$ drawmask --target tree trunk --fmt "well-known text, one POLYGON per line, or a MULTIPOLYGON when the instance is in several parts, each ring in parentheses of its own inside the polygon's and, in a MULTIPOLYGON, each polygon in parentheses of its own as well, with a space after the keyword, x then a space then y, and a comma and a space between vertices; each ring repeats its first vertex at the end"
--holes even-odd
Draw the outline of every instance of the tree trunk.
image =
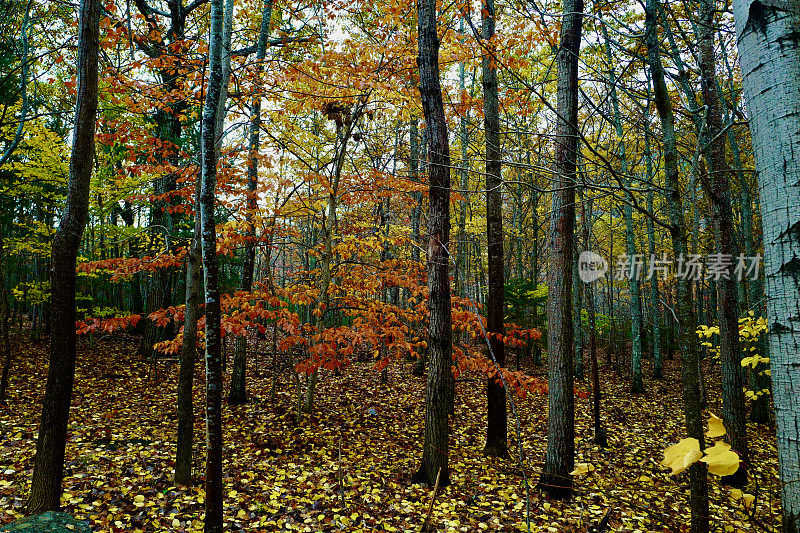
MULTIPOLYGON (((257 211, 258 160, 257 156, 260 145, 261 103, 261 94, 253 96, 251 111, 248 162, 247 175, 247 209, 251 222, 247 230, 247 240, 245 246, 245 253, 241 286, 242 291, 251 292, 253 283, 256 250, 255 241, 255 225, 253 221, 257 211)), ((247 341, 246 336, 239 336, 235 340, 233 370, 228 401, 232 405, 239 405, 247 402, 246 378, 247 358, 247 341)), ((255 79, 259 81, 263 73, 270 28, 273 0, 265 0, 262 12, 261 26, 257 48, 255 64, 255 79)))
MULTIPOLYGON (((700 4, 699 59, 703 98, 706 109, 706 130, 710 143, 706 156, 709 171, 705 185, 712 204, 718 254, 723 254, 734 260, 739 254, 735 231, 728 171, 725 161, 725 136, 722 131, 722 111, 716 84, 714 40, 715 27, 714 20, 715 0, 702 0, 700 4)), ((739 339, 739 318, 738 284, 731 267, 730 275, 721 277, 717 282, 717 318, 720 334, 720 354, 722 377, 723 417, 728 439, 734 451, 738 453, 744 465, 749 465, 750 459, 746 427, 746 414, 741 363, 742 351, 739 339)), ((747 482, 747 468, 739 468, 735 474, 723 478, 723 482, 734 486, 743 487, 747 482)))
MULTIPOLYGON (((416 192, 412 194, 413 207, 412 210, 412 260, 419 264, 421 259, 420 254, 421 239, 420 234, 422 207, 423 198, 421 193, 416 192)), ((414 183, 419 183, 420 179, 419 172, 419 163, 420 159, 419 148, 419 136, 416 116, 412 116, 410 123, 410 156, 411 178, 414 183)), ((419 355, 412 370, 412 375, 420 377, 425 376, 425 372, 427 355, 427 349, 419 350, 419 355)))
MULTIPOLYGON (((601 396, 596 337, 596 314, 593 291, 593 283, 585 284, 585 302, 587 313, 589 356, 591 368, 592 392, 592 411, 595 439, 595 443, 602 447, 607 447, 607 433, 602 426, 601 411, 601 396)), ((593 198, 587 198, 581 205, 582 212, 584 248, 591 251, 591 230, 593 206, 593 198)))
MULTIPOLYGON (((179 166, 177 147, 180 143, 182 125, 179 117, 189 106, 184 96, 177 96, 178 100, 172 100, 173 95, 181 95, 181 69, 175 66, 159 69, 159 75, 164 91, 163 101, 170 103, 157 111, 154 117, 156 137, 167 147, 158 155, 167 163, 175 167, 179 166)), ((152 243, 160 251, 161 245, 155 243, 156 235, 162 235, 164 249, 171 254, 173 250, 173 242, 176 217, 168 209, 174 200, 159 200, 152 201, 150 226, 152 243)), ((145 310, 147 314, 172 305, 172 268, 160 268, 149 275, 145 310)), ((158 327, 151 319, 141 320, 142 337, 138 349, 139 355, 147 360, 155 357, 153 345, 164 339, 169 333, 166 327, 158 327)), ((168 2, 170 26, 166 32, 167 40, 170 44, 184 40, 186 18, 189 12, 180 0, 172 0, 168 2)), ((159 195, 168 195, 177 189, 177 172, 170 172, 165 175, 157 177, 154 181, 154 192, 159 195)), ((160 50, 160 60, 172 65, 183 60, 174 53, 172 46, 162 46, 160 50)), ((135 2, 146 19, 154 17, 145 2, 135 2)))
POLYGON ((205 291, 205 328, 206 344, 205 351, 206 373, 206 433, 207 453, 205 475, 205 533, 221 533, 223 529, 223 481, 222 448, 223 444, 222 425, 222 379, 221 312, 216 245, 216 233, 214 213, 215 192, 217 176, 216 125, 216 111, 223 92, 222 84, 223 78, 222 59, 223 7, 222 0, 211 0, 211 25, 209 41, 209 75, 207 92, 203 110, 201 147, 202 157, 202 175, 200 199, 201 236, 205 291))
POLYGON ((76 358, 75 304, 76 278, 75 268, 81 240, 88 214, 90 181, 93 167, 95 144, 94 137, 98 100, 98 65, 100 0, 81 0, 79 10, 77 70, 78 74, 75 122, 66 206, 52 244, 52 306, 54 319, 48 372, 29 500, 28 511, 33 514, 59 509, 69 414, 74 379, 76 358))
MULTIPOLYGON (((636 254, 635 231, 631 201, 624 203, 623 210, 623 216, 626 228, 626 253, 631 263, 631 274, 628 280, 631 302, 631 380, 630 391, 634 394, 640 394, 645 392, 642 373, 642 340, 641 336, 642 310, 640 291, 640 280, 634 269, 634 258, 636 254)), ((627 190, 627 194, 631 196, 627 159, 626 148, 618 97, 616 89, 617 81, 615 73, 611 45, 606 24, 600 24, 605 42, 605 53, 609 68, 608 77, 613 114, 613 124, 617 137, 618 146, 617 151, 620 162, 620 173, 623 185, 627 190)))
POLYGON ((793 533, 800 532, 800 447, 800 367, 797 363, 797 347, 800 343, 800 329, 795 325, 800 318, 797 307, 800 296, 798 257, 800 253, 800 239, 797 229, 800 225, 800 191, 796 188, 800 178, 797 162, 800 143, 800 49, 800 19, 797 12, 797 2, 760 2, 756 0, 735 0, 733 4, 742 74, 742 86, 749 115, 756 167, 758 173, 763 232, 771 373, 782 493, 783 531, 793 533))
MULTIPOLYGON (((468 115, 466 111, 464 115, 460 117, 459 134, 461 158, 460 185, 460 194, 464 199, 459 202, 458 223, 458 245, 457 249, 460 272, 458 279, 459 283, 456 287, 458 296, 468 298, 471 293, 469 287, 472 280, 468 279, 470 251, 470 241, 466 229, 466 220, 471 204, 471 199, 469 191, 469 178, 470 168, 469 149, 470 139, 468 115)), ((466 67, 463 61, 459 64, 459 86, 462 95, 466 95, 466 67)), ((473 70, 471 85, 474 90, 475 84, 475 73, 473 70)))
POLYGON ((572 303, 571 298, 575 211, 576 166, 578 145, 578 63, 583 17, 583 0, 564 0, 560 43, 556 58, 557 72, 557 110, 554 174, 550 234, 550 259, 548 267, 548 281, 549 293, 547 304, 548 340, 547 339, 549 393, 547 452, 539 486, 553 498, 570 498, 572 491, 572 481, 569 473, 574 469, 575 435, 574 430, 574 411, 572 303))
POLYGON ((583 381, 584 377, 583 346, 581 316, 581 311, 583 307, 583 282, 580 280, 578 272, 579 246, 573 248, 572 284, 573 306, 573 320, 574 374, 575 379, 583 381))
MULTIPOLYGON (((532 277, 535 289, 539 288, 539 256, 538 241, 539 219, 538 215, 539 195, 535 188, 532 192, 531 228, 533 233, 531 240, 532 246, 532 277)), ((532 359, 531 363, 536 366, 541 366, 541 345, 539 340, 533 341, 529 340, 529 344, 533 342, 531 353, 532 359)), ((532 312, 534 324, 538 324, 539 316, 539 306, 537 301, 534 301, 532 312)))
POLYGON ((193 389, 194 372, 197 353, 197 327, 200 316, 200 299, 202 268, 200 200, 201 179, 203 175, 199 174, 196 181, 194 234, 187 253, 185 304, 183 339, 180 356, 177 395, 177 424, 175 472, 175 484, 190 485, 192 476, 192 459, 194 420, 193 389))
POLYGON ((429 192, 427 266, 429 297, 429 349, 430 357, 426 390, 424 443, 421 464, 415 476, 415 480, 433 485, 440 472, 439 485, 446 486, 450 481, 448 458, 449 436, 449 415, 453 401, 454 381, 452 371, 452 353, 451 302, 449 278, 450 214, 450 160, 447 127, 441 90, 438 59, 439 45, 435 0, 418 0, 418 60, 421 97, 427 132, 429 192))
POLYGON ((10 345, 9 330, 9 311, 8 298, 5 286, 5 258, 3 246, 3 236, 2 217, 0 217, 0 347, 4 353, 2 373, 0 376, 0 405, 6 401, 9 378, 10 368, 12 360, 12 354, 10 345))
MULTIPOLYGON (((505 333, 503 318, 505 310, 504 293, 504 283, 501 164, 498 84, 494 42, 496 14, 493 0, 483 0, 482 19, 482 68, 484 100, 484 115, 486 166, 486 219, 488 267, 487 331, 491 356, 498 368, 505 366, 504 344, 502 337, 505 333)), ((483 453, 490 456, 508 457, 506 391, 500 376, 492 376, 487 379, 487 436, 483 453)))
MULTIPOLYGON (((744 256, 749 257, 755 257, 757 248, 754 237, 755 230, 760 230, 760 221, 753 216, 752 184, 743 170, 740 148, 735 133, 730 129, 727 135, 729 142, 740 193, 741 215, 741 231, 744 248, 744 256)), ((744 279, 740 280, 741 285, 746 287, 745 297, 739 300, 740 309, 753 310, 756 315, 767 316, 763 311, 763 275, 755 279, 744 279)), ((769 425, 771 421, 770 404, 770 395, 762 394, 752 401, 749 420, 753 422, 769 425)), ((770 378, 763 372, 769 365, 761 363, 753 367, 749 367, 745 369, 750 388, 755 391, 770 388, 770 378)), ((761 335, 757 342, 757 352, 763 358, 769 358, 768 344, 765 335, 761 335)), ((733 78, 733 71, 726 53, 724 56, 726 68, 730 78, 733 78)))
MULTIPOLYGON (((657 31, 658 0, 647 0, 645 38, 648 51, 648 59, 654 87, 655 101, 661 122, 664 147, 665 195, 669 214, 673 256, 677 258, 687 256, 687 235, 680 192, 674 118, 660 55, 657 31)), ((702 417, 699 375, 699 358, 696 331, 696 320, 688 283, 685 278, 677 277, 677 292, 675 305, 679 331, 685 420, 688 436, 697 439, 702 450, 704 446, 704 430, 702 417)), ((690 490, 691 532, 702 533, 709 531, 709 516, 708 487, 705 463, 696 462, 689 468, 690 490)))
MULTIPOLYGON (((653 274, 650 280, 650 303, 652 326, 652 348, 653 364, 652 369, 653 379, 663 379, 663 363, 661 347, 661 305, 659 297, 659 279, 658 275, 653 274)), ((649 114, 650 108, 648 103, 645 122, 644 141, 647 183, 654 183, 653 160, 650 142, 649 114)), ((649 216, 647 226, 649 246, 649 256, 654 258, 656 251, 655 229, 653 220, 649 216)), ((650 213, 654 213, 654 194, 652 190, 647 194, 647 208, 650 213)), ((648 79, 647 91, 648 101, 650 98, 650 88, 648 79)))

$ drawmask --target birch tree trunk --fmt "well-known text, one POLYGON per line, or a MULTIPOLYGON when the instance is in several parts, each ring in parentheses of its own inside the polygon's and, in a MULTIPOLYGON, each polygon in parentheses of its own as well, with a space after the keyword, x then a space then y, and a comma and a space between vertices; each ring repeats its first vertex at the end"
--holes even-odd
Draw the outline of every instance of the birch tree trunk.
POLYGON ((98 103, 98 66, 100 1, 96 0, 81 0, 79 8, 77 67, 77 94, 72 153, 70 162, 66 205, 52 244, 52 270, 51 274, 53 325, 48 372, 29 500, 28 511, 33 514, 59 509, 62 486, 68 420, 74 381, 76 358, 75 304, 76 280, 76 262, 88 215, 90 183, 95 153, 95 125, 98 103))
POLYGON ((573 340, 572 307, 572 272, 575 214, 576 167, 578 144, 578 63, 583 17, 583 0, 564 0, 560 43, 556 56, 557 74, 557 109, 554 174, 550 234, 550 258, 547 275, 549 291, 547 306, 548 338, 547 343, 548 365, 549 406, 547 428, 547 452, 539 487, 554 498, 570 498, 572 491, 572 480, 569 474, 574 468, 575 436, 574 427, 573 340))
POLYGON ((449 280, 450 216, 450 161, 447 126, 444 111, 439 70, 439 41, 437 33, 436 0, 417 0, 418 24, 418 60, 421 99, 426 125, 428 147, 429 204, 427 261, 429 297, 429 364, 426 388, 424 444, 421 464, 414 478, 432 486, 440 472, 439 485, 444 486, 450 483, 448 452, 449 446, 449 416, 453 399, 451 300, 449 280))
POLYGON ((800 366, 797 355, 800 348, 800 327, 796 326, 800 318, 800 286, 797 281, 800 276, 800 189, 800 168, 797 163, 800 158, 800 34, 800 11, 797 2, 783 1, 734 0, 733 4, 745 101, 749 115, 756 167, 758 173, 763 232, 770 358, 783 510, 783 531, 793 533, 800 532, 800 387, 800 366))
POLYGON ((223 481, 222 448, 223 444, 222 425, 222 376, 221 309, 218 276, 218 261, 216 249, 216 232, 214 210, 218 155, 216 148, 217 132, 217 109, 223 93, 222 85, 223 79, 222 57, 223 39, 223 0, 211 0, 211 25, 209 41, 209 74, 206 98, 203 110, 201 148, 202 157, 201 166, 202 177, 200 197, 201 235, 205 290, 205 330, 206 344, 205 351, 206 373, 206 439, 207 451, 205 475, 205 533, 221 533, 223 529, 223 481))

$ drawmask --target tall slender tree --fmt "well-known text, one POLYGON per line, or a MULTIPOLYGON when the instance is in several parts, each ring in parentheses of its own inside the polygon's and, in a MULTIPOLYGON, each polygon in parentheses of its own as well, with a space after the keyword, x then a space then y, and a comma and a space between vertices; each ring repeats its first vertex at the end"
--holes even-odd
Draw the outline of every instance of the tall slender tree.
MULTIPOLYGON (((258 151, 260 146, 261 108, 262 95, 257 93, 253 97, 251 109, 248 155, 247 180, 247 207, 250 218, 254 216, 257 211, 258 161, 258 151)), ((233 370, 228 401, 232 405, 242 404, 247 402, 246 380, 247 354, 247 336, 236 337, 233 370)), ((272 15, 273 0, 265 0, 262 12, 262 17, 255 62, 255 79, 259 81, 263 73, 272 15)), ((256 249, 255 236, 255 221, 251 218, 247 231, 248 240, 245 246, 245 253, 241 285, 241 291, 250 292, 253 285, 256 249)))
POLYGON ((205 533, 221 533, 223 529, 223 483, 222 446, 223 442, 222 427, 222 374, 221 309, 219 283, 219 268, 216 247, 216 230, 214 212, 218 155, 216 148, 217 132, 217 109, 223 93, 223 71, 222 60, 223 38, 223 0, 211 0, 211 25, 209 39, 209 71, 207 89, 202 118, 201 151, 201 180, 200 197, 201 239, 205 292, 205 315, 206 419, 205 518, 205 533))
POLYGON ((0 358, 3 362, 2 370, 0 374, 0 403, 5 402, 9 380, 9 376, 12 359, 12 353, 10 344, 9 323, 9 316, 10 312, 5 284, 6 270, 6 258, 4 253, 3 228, 2 218, 0 221, 0 353, 5 354, 0 358))
MULTIPOLYGON (((144 40, 136 40, 140 50, 159 63, 156 73, 160 81, 159 86, 164 91, 160 98, 160 104, 153 115, 154 133, 162 147, 157 156, 166 166, 180 167, 179 153, 183 126, 180 115, 188 109, 189 105, 182 87, 182 79, 187 68, 185 55, 180 53, 185 34, 187 18, 192 11, 200 6, 202 2, 194 2, 185 7, 183 0, 171 0, 167 2, 167 11, 156 10, 145 0, 137 0, 134 4, 147 25, 148 37, 144 40)), ((170 253, 174 251, 175 228, 178 217, 170 208, 174 201, 172 196, 177 187, 177 171, 166 171, 158 174, 153 181, 153 190, 159 197, 152 202, 150 213, 150 228, 149 243, 152 248, 164 247, 170 253)), ((172 293, 171 286, 176 277, 171 275, 170 268, 159 268, 144 278, 141 273, 137 276, 148 284, 143 309, 147 314, 172 305, 172 293)), ((150 320, 141 320, 138 327, 142 332, 138 352, 144 358, 155 357, 153 345, 167 336, 167 328, 160 327, 150 320)))
MULTIPOLYGON (((482 72, 486 162, 486 209, 488 264, 487 333, 489 337, 489 346, 496 364, 502 368, 505 364, 504 344, 502 337, 505 333, 503 319, 505 310, 504 293, 504 281, 501 164, 499 105, 496 50, 494 42, 496 19, 494 0, 483 0, 482 19, 482 72)), ((508 457, 507 438, 507 415, 505 386, 498 375, 487 378, 487 433, 486 444, 483 451, 487 456, 508 457)))
MULTIPOLYGON (((677 258, 687 258, 687 232, 679 183, 678 158, 675 131, 675 121, 660 55, 660 47, 657 34, 659 6, 659 0, 647 0, 645 12, 645 42, 648 53, 647 59, 654 90, 654 101, 660 117, 664 147, 665 195, 668 211, 673 255, 677 258)), ((696 439, 704 448, 704 430, 702 417, 699 366, 699 352, 696 334, 696 318, 688 281, 685 276, 676 278, 676 295, 675 312, 679 331, 684 410, 685 419, 688 436, 696 439)), ((709 531, 708 483, 705 463, 696 462, 689 468, 690 489, 691 532, 702 533, 709 531)))
POLYGON ((48 373, 37 445, 28 509, 32 514, 58 509, 60 505, 68 421, 73 388, 76 360, 75 300, 76 288, 76 262, 88 215, 90 182, 95 154, 95 125, 98 103, 98 69, 100 0, 81 0, 79 7, 77 72, 77 93, 72 152, 70 162, 66 205, 53 241, 52 249, 51 298, 53 325, 48 373))
MULTIPOLYGON (((706 109, 706 133, 710 140, 706 156, 708 172, 704 181, 704 186, 713 206, 713 218, 717 253, 722 257, 736 258, 739 253, 735 232, 728 168, 725 161, 726 137, 723 132, 721 103, 717 89, 715 66, 715 0, 701 0, 699 12, 699 63, 703 98, 706 109)), ((741 362, 742 354, 739 339, 739 316, 738 283, 732 272, 726 276, 721 276, 717 283, 717 318, 720 334, 720 354, 722 377, 723 417, 728 439, 732 447, 740 456, 744 465, 748 465, 750 459, 746 426, 746 414, 741 362)), ((747 467, 738 469, 736 473, 722 479, 727 483, 737 486, 744 486, 747 482, 747 467)))
MULTIPOLYGON (((653 359, 652 368, 653 377, 657 379, 663 379, 663 364, 661 348, 661 305, 659 297, 659 281, 658 276, 651 273, 650 286, 650 310, 652 325, 652 355, 653 359)), ((647 183, 653 183, 654 176, 653 163, 653 156, 651 148, 651 134, 649 118, 650 114, 650 81, 648 76, 646 93, 648 102, 645 109, 644 126, 644 153, 647 183)), ((656 249, 655 224, 652 218, 648 217, 647 224, 649 251, 649 257, 655 257, 656 249)), ((647 193, 647 209, 650 213, 654 213, 654 193, 652 189, 647 193)))
MULTIPOLYGON (((635 231, 633 215, 633 208, 630 202, 626 202, 623 207, 623 217, 626 228, 626 253, 631 263, 631 274, 628 281, 631 303, 631 380, 630 391, 635 394, 645 393, 642 371, 642 334, 641 330, 642 316, 642 309, 640 291, 640 280, 634 269, 634 264, 636 253, 635 231)), ((617 138, 617 152, 620 163, 620 174, 623 185, 631 195, 630 188, 631 182, 628 172, 627 154, 617 89, 618 80, 615 72, 611 44, 606 24, 602 23, 601 27, 605 43, 605 52, 608 68, 607 74, 613 113, 612 122, 617 138)))
POLYGON ((454 384, 452 365, 451 299, 449 280, 450 236, 450 159, 447 128, 441 89, 439 65, 439 41, 437 33, 436 0, 417 0, 418 26, 418 53, 417 64, 419 69, 420 91, 427 132, 429 191, 427 264, 429 298, 429 364, 426 387, 424 445, 421 464, 415 476, 415 480, 433 485, 438 478, 441 486, 449 484, 450 478, 448 453, 449 445, 449 416, 453 402, 454 384))
POLYGON ((188 247, 186 263, 186 283, 183 340, 179 361, 177 396, 177 427, 176 431, 175 484, 191 485, 192 471, 192 454, 194 435, 194 404, 193 400, 194 372, 198 349, 197 344, 198 320, 200 316, 200 299, 202 268, 200 198, 202 174, 198 173, 195 190, 195 219, 192 239, 188 247))
POLYGON ((539 486, 554 498, 569 498, 572 492, 572 480, 570 474, 574 465, 574 414, 572 292, 572 271, 575 212, 576 167, 578 147, 578 58, 580 47, 584 5, 582 0, 564 0, 560 42, 557 52, 557 96, 555 153, 550 234, 550 258, 547 277, 549 289, 547 307, 548 335, 547 344, 548 366, 548 392, 547 453, 539 486))
POLYGON ((759 187, 763 232, 770 358, 783 510, 782 525, 785 533, 800 533, 800 407, 800 367, 797 363, 797 347, 800 343, 800 330, 797 325, 800 315, 797 306, 800 296, 798 257, 800 253, 800 188, 800 167, 796 164, 800 142, 800 13, 797 2, 772 2, 753 0, 734 0, 733 5, 742 75, 743 93, 749 116, 759 187))

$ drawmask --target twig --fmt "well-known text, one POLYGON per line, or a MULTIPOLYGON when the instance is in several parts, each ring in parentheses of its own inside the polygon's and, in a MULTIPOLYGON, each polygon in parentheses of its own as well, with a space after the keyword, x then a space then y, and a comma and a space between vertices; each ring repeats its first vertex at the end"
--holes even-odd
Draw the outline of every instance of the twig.
POLYGON ((420 531, 423 533, 428 531, 428 527, 429 523, 432 513, 434 504, 439 488, 439 483, 441 471, 441 466, 437 473, 434 489, 429 506, 428 512, 420 531))

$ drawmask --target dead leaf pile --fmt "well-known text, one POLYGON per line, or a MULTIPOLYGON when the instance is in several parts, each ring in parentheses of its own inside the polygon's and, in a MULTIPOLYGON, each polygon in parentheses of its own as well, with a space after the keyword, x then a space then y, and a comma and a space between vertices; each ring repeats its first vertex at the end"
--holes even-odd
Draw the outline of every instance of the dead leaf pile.
MULTIPOLYGON (((370 362, 346 366, 339 376, 323 371, 315 411, 296 422, 291 376, 281 376, 275 399, 269 397, 271 382, 269 343, 264 343, 250 361, 248 384, 251 403, 241 407, 224 409, 225 438, 226 530, 251 532, 418 531, 426 515, 432 489, 408 482, 420 460, 423 425, 424 380, 410 376, 413 362, 397 361, 389 367, 389 383, 381 386, 370 362)), ((509 414, 509 449, 514 457, 503 460, 483 457, 485 422, 484 380, 472 375, 458 383, 451 444, 452 484, 441 491, 434 505, 431 523, 441 531, 524 531, 529 508, 532 531, 584 531, 611 510, 611 530, 638 531, 682 531, 689 522, 687 474, 673 476, 661 463, 665 448, 684 436, 677 361, 667 361, 664 381, 646 380, 648 396, 630 396, 625 378, 603 369, 603 414, 610 446, 603 450, 593 444, 590 400, 577 399, 575 497, 569 502, 549 501, 535 488, 546 450, 546 396, 514 397, 522 431, 520 444, 509 414), (518 443, 524 452, 524 469, 519 466, 518 443)), ((63 506, 79 519, 88 519, 94 532, 201 531, 205 496, 202 489, 204 432, 202 367, 199 363, 195 386, 195 486, 185 487, 172 484, 175 442, 177 366, 161 367, 157 377, 148 374, 148 365, 135 357, 135 339, 114 335, 95 342, 91 348, 82 340, 69 428, 63 506)), ((18 342, 8 405, 0 408, 0 525, 22 516, 29 487, 46 373, 47 346, 18 342)), ((757 531, 750 513, 763 524, 780 524, 775 441, 771 429, 749 424, 752 454, 751 481, 744 492, 721 487, 718 478, 711 478, 711 521, 719 531, 757 531)), ((706 367, 711 410, 719 412, 718 368, 706 367)), ((673 449, 669 466, 678 473, 696 449, 684 441, 683 448, 673 449)), ((732 453, 721 440, 702 457, 712 468, 732 453)), ((543 367, 531 367, 529 372, 543 378, 543 367)))

